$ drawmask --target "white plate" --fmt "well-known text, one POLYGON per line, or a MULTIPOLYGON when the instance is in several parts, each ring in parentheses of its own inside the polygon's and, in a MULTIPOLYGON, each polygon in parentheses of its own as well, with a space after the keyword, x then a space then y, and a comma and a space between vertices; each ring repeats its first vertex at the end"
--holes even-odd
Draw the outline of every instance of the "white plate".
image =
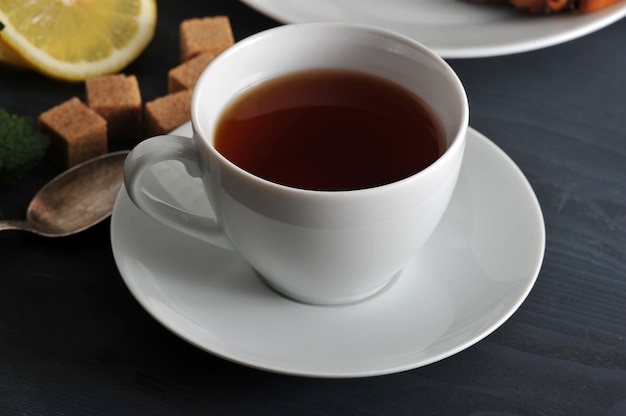
POLYGON ((550 46, 574 39, 598 30, 626 16, 626 0, 592 13, 584 14, 571 14, 567 13, 548 16, 528 16, 507 6, 469 3, 463 0, 298 0, 241 0, 246 4, 281 22, 290 23, 316 21, 346 21, 364 23, 379 26, 405 34, 424 44, 445 58, 464 58, 492 56, 522 52, 550 46))
MULTIPOLYGON (((115 205, 111 225, 111 237, 114 256, 121 275, 134 296, 153 317, 175 334, 204 350, 238 363, 274 372, 317 377, 354 377, 386 374, 415 368, 443 359, 478 342, 505 322, 526 298, 536 279, 543 259, 545 235, 542 213, 534 192, 520 170, 498 147, 470 128, 465 158, 458 184, 447 212, 432 238, 408 266, 387 289, 367 301, 346 306, 324 307, 301 304, 282 297, 264 285, 235 251, 200 242, 154 221, 136 208, 122 188, 115 205)), ((198 182, 185 176, 182 166, 172 161, 155 166, 145 185, 153 194, 199 213, 209 206, 198 182)), ((187 124, 177 130, 176 134, 191 135, 191 126, 187 124)))

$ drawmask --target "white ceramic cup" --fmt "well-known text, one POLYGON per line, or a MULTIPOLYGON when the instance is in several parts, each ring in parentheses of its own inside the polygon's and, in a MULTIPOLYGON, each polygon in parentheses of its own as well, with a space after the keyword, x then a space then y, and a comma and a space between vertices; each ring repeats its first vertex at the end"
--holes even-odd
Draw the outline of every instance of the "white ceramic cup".
POLYGON ((148 215, 181 231, 211 243, 224 235, 265 281, 279 292, 298 301, 324 305, 341 304, 362 300, 376 293, 388 284, 416 254, 432 233, 445 211, 456 183, 463 156, 469 113, 466 95, 461 82, 445 61, 414 40, 391 32, 367 26, 337 23, 308 23, 282 26, 259 33, 239 42, 216 58, 202 74, 194 90, 191 108, 191 117, 194 134, 192 139, 173 136, 158 136, 143 141, 132 150, 125 164, 125 186, 132 201, 148 215), (269 182, 241 169, 222 156, 213 146, 215 124, 224 108, 243 90, 261 81, 290 73, 318 68, 354 70, 377 75, 400 84, 420 97, 434 110, 445 131, 447 149, 439 159, 421 172, 387 185, 352 191, 318 191, 297 189, 269 182), (173 208, 147 194, 142 185, 142 173, 153 164, 168 160, 179 160, 185 165, 190 175, 201 177, 207 196, 217 217, 212 220, 173 208))

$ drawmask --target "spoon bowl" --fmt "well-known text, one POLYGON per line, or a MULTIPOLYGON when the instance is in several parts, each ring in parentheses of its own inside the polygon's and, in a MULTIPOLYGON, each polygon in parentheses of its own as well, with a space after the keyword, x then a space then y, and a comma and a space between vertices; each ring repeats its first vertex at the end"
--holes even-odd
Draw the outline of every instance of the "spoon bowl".
POLYGON ((123 167, 128 151, 120 151, 106 154, 89 160, 73 167, 60 174, 40 189, 29 205, 26 216, 26 220, 15 220, 0 221, 0 230, 23 230, 47 237, 59 237, 66 236, 80 232, 104 220, 111 214, 117 194, 123 182, 123 167))

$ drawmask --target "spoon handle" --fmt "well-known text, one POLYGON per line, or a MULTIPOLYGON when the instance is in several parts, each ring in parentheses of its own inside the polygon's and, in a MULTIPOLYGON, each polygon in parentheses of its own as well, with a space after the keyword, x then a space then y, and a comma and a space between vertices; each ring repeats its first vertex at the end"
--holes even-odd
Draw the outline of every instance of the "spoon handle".
POLYGON ((31 228, 27 221, 21 220, 3 220, 5 221, 0 221, 0 231, 9 230, 18 230, 31 231, 31 228))

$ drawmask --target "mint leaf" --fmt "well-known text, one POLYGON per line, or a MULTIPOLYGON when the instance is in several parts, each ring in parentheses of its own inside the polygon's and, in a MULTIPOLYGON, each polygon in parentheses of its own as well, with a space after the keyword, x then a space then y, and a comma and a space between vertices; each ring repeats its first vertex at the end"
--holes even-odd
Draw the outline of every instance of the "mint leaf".
POLYGON ((33 129, 33 122, 31 118, 18 116, 7 113, 4 109, 0 109, 0 183, 14 182, 22 177, 29 171, 37 166, 46 153, 50 143, 50 139, 40 132, 33 129))

